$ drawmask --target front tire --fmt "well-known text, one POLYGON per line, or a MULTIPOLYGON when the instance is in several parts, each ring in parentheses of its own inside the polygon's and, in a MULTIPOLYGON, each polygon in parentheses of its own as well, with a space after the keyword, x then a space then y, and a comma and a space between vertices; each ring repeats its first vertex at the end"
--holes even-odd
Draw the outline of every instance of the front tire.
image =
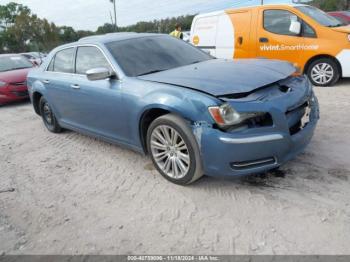
POLYGON ((58 123, 58 122, 51 108, 51 107, 47 101, 44 97, 41 97, 41 98, 39 102, 40 113, 44 123, 47 129, 51 132, 55 133, 59 133, 63 130, 62 129, 58 123))
POLYGON ((160 117, 153 121, 150 126, 147 133, 147 147, 153 163, 162 176, 173 183, 181 185, 187 185, 199 179, 203 174, 199 147, 192 131, 183 119, 173 114, 169 114, 160 117))
POLYGON ((334 60, 327 58, 323 58, 321 59, 315 60, 315 61, 311 63, 307 70, 307 74, 309 78, 313 85, 325 87, 326 86, 332 86, 339 80, 340 76, 340 72, 338 66, 334 60))

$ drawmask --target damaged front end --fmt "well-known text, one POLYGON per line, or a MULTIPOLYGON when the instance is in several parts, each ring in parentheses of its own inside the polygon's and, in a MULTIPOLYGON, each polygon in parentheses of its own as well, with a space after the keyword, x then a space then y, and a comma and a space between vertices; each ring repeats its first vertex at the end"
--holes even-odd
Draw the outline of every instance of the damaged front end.
POLYGON ((208 108, 210 113, 215 122, 212 126, 197 123, 192 127, 201 148, 205 173, 209 175, 242 175, 263 172, 277 167, 302 152, 312 138, 319 116, 319 108, 317 99, 312 90, 312 86, 306 76, 290 77, 272 84, 257 89, 248 93, 220 95, 218 98, 223 102, 222 106, 208 108))
POLYGON ((317 99, 313 93, 312 86, 308 79, 303 76, 298 77, 288 77, 288 78, 258 89, 249 93, 242 94, 226 95, 218 97, 240 113, 237 114, 242 115, 241 120, 235 125, 224 126, 224 129, 231 131, 254 128, 272 126, 278 124, 280 118, 274 111, 283 112, 286 119, 286 123, 292 134, 294 134, 305 126, 310 120, 306 118, 311 115, 311 108, 317 99))

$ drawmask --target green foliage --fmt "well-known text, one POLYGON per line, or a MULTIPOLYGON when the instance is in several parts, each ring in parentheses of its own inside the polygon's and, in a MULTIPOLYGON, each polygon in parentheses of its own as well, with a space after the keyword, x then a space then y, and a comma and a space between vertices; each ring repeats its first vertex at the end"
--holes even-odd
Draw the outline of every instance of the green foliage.
POLYGON ((350 0, 313 0, 312 3, 312 5, 316 6, 323 10, 328 12, 329 11, 348 10, 350 9, 350 0))
MULTIPOLYGON (((188 15, 186 16, 182 16, 174 18, 168 18, 159 20, 155 20, 148 22, 139 22, 133 25, 128 26, 124 27, 118 27, 118 32, 136 32, 141 33, 139 32, 156 33, 168 33, 174 30, 177 23, 181 24, 184 31, 190 30, 192 22, 194 15, 188 15)), ((114 24, 107 23, 98 28, 96 34, 102 34, 115 32, 114 24)))
POLYGON ((137 24, 125 27, 119 27, 119 31, 143 32, 156 33, 168 33, 174 30, 177 23, 181 25, 183 31, 191 30, 191 26, 194 15, 188 15, 186 16, 181 16, 174 18, 169 18, 158 20, 154 20, 151 22, 138 22, 137 24))
POLYGON ((93 34, 93 32, 87 31, 76 31, 71 27, 64 26, 59 27, 54 24, 49 22, 45 19, 39 19, 36 15, 31 13, 30 9, 20 4, 12 2, 6 5, 0 5, 0 52, 13 52, 17 53, 21 52, 38 51, 49 51, 59 45, 70 42, 76 41, 81 37, 93 34))
MULTIPOLYGON (((31 11, 28 7, 12 2, 6 5, 0 5, 0 52, 18 52, 39 51, 46 52, 61 44, 76 41, 80 38, 95 34, 102 34, 115 32, 114 25, 107 23, 99 27, 96 32, 86 31, 76 31, 71 27, 63 26, 58 28, 54 23, 50 23, 45 19, 39 19, 36 15, 31 13, 31 11)), ((184 30, 189 30, 194 16, 181 16, 176 18, 170 18, 148 22, 140 22, 134 25, 118 28, 118 31, 133 32, 151 32, 168 33, 174 29, 176 23, 180 23, 184 30)))

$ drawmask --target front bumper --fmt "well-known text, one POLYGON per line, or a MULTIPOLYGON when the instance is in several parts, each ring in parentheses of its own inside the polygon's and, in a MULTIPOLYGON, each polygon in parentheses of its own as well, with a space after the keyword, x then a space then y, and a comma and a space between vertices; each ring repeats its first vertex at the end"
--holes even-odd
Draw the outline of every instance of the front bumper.
POLYGON ((26 99, 28 99, 29 96, 27 86, 25 85, 11 85, 10 83, 10 85, 0 88, 0 104, 3 104, 11 102, 20 101, 26 99))
POLYGON ((341 65, 342 71, 342 77, 350 77, 350 49, 345 49, 341 51, 336 57, 341 65))
POLYGON ((309 122, 298 131, 292 133, 288 125, 288 118, 285 112, 272 111, 273 120, 279 122, 270 127, 264 127, 256 128, 247 132, 226 132, 207 126, 196 127, 194 131, 201 149, 202 159, 202 163, 205 175, 214 176, 238 176, 264 172, 276 168, 301 153, 310 142, 313 136, 319 117, 319 105, 316 97, 309 98, 310 104, 309 122))

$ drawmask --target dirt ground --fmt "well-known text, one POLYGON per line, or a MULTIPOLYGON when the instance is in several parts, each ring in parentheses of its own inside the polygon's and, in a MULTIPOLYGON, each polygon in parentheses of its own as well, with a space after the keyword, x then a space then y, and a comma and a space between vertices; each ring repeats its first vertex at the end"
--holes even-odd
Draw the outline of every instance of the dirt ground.
POLYGON ((350 80, 331 88, 315 88, 321 107, 321 119, 313 140, 305 153, 282 167, 282 171, 238 179, 217 179, 205 177, 190 187, 181 187, 169 183, 156 172, 148 158, 127 150, 69 131, 58 135, 50 133, 45 129, 40 118, 34 114, 31 104, 23 103, 0 107, 0 254, 211 254, 350 254, 350 80))

